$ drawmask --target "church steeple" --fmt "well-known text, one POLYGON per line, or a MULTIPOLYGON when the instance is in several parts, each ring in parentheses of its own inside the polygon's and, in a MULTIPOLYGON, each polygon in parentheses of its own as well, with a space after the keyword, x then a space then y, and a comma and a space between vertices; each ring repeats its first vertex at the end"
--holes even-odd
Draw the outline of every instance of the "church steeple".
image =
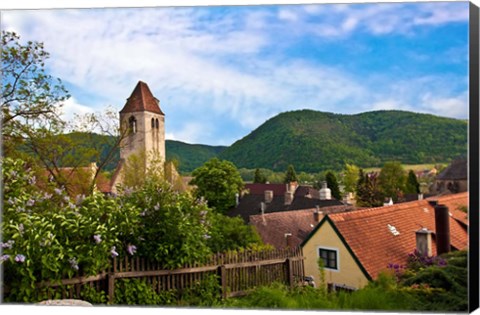
POLYGON ((164 115, 160 108, 158 99, 154 97, 146 83, 139 81, 131 94, 122 110, 120 112, 121 114, 135 112, 142 112, 146 111, 162 115, 164 115))

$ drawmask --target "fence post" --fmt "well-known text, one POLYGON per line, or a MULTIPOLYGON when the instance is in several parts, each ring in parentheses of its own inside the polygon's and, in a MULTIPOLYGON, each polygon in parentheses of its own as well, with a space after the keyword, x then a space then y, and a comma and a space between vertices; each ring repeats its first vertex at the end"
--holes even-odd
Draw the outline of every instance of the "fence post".
POLYGON ((108 296, 109 304, 113 304, 114 302, 115 281, 115 273, 111 272, 109 272, 107 277, 108 279, 108 296))
POLYGON ((293 268, 293 263, 290 257, 288 257, 285 262, 286 263, 287 275, 288 279, 287 280, 290 287, 293 287, 294 285, 293 268))
POLYGON ((227 297, 227 287, 226 270, 225 265, 220 265, 217 270, 217 274, 220 276, 220 280, 221 290, 222 299, 226 299, 227 297))

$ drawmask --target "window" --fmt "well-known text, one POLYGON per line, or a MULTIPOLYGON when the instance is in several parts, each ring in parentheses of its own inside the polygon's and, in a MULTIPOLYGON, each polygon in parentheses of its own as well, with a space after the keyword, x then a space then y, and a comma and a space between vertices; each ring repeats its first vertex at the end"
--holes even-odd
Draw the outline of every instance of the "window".
POLYGON ((153 129, 155 126, 155 121, 153 117, 151 120, 151 128, 153 129))
POLYGON ((136 133, 137 131, 137 124, 136 120, 134 116, 131 116, 129 119, 129 131, 132 133, 136 133))
POLYGON ((156 129, 159 129, 159 122, 158 117, 155 122, 156 126, 156 129))
POLYGON ((323 260, 324 264, 324 267, 330 269, 338 270, 337 250, 327 249, 323 248, 319 248, 319 257, 323 260))

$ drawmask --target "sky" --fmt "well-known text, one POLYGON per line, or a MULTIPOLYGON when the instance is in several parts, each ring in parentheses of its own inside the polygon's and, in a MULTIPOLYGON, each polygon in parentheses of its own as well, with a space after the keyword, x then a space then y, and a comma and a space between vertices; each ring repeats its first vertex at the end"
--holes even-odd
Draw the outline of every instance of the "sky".
POLYGON ((46 66, 50 74, 61 79, 72 96, 64 105, 64 118, 72 119, 74 113, 99 112, 110 106, 119 112, 139 80, 147 83, 166 116, 166 138, 191 143, 214 145, 229 145, 244 137, 267 120, 282 112, 303 109, 307 109, 344 114, 354 114, 367 111, 398 109, 461 119, 468 119, 468 2, 415 2, 409 3, 320 4, 178 7, 7 10, 1 11, 1 29, 18 33, 24 42, 30 40, 43 42, 50 56, 46 66))

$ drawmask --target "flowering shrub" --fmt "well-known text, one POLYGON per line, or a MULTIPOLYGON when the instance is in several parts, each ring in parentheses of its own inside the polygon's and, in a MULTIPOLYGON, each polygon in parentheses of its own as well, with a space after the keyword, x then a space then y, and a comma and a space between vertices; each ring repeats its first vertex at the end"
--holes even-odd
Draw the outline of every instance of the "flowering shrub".
POLYGON ((9 290, 6 300, 32 302, 43 298, 34 284, 43 280, 54 281, 73 276, 77 274, 86 275, 96 274, 108 267, 112 247, 116 247, 118 251, 125 253, 138 227, 138 209, 133 205, 124 206, 117 199, 107 198, 100 194, 94 194, 86 198, 71 199, 63 189, 56 188, 52 194, 44 192, 31 185, 35 180, 32 172, 25 168, 23 161, 4 158, 2 162, 2 171, 4 182, 4 200, 0 262, 4 269, 4 282, 9 290))

